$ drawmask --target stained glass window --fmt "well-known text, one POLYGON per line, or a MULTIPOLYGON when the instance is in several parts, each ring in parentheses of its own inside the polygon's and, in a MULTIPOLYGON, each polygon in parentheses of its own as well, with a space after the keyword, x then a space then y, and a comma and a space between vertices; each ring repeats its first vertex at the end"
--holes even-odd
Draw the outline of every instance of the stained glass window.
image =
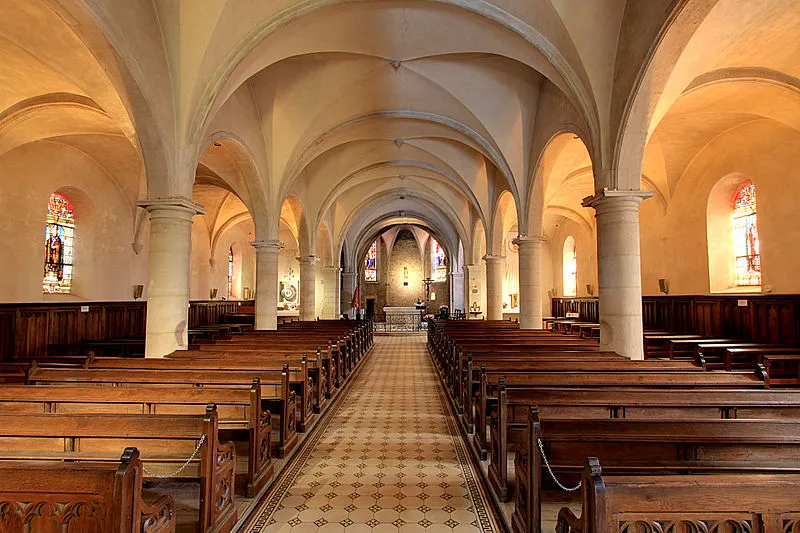
POLYGON ((47 220, 45 236, 45 254, 43 288, 43 293, 70 293, 73 274, 74 232, 75 228, 73 207, 65 197, 57 193, 53 193, 49 198, 47 212, 47 220))
POLYGON ((364 280, 368 282, 377 282, 377 240, 373 242, 368 251, 365 260, 364 280))
POLYGON ((227 289, 228 299, 231 299, 233 294, 233 250, 230 246, 228 256, 228 268, 227 285, 227 289))
POLYGON ((742 185, 735 196, 733 214, 733 230, 735 261, 737 280, 738 286, 757 286, 761 285, 760 247, 757 223, 757 209, 755 188, 751 181, 742 185))
POLYGON ((435 239, 433 239, 431 247, 432 261, 432 276, 435 282, 442 282, 447 280, 447 256, 445 251, 435 239))
POLYGON ((577 296, 577 253, 575 240, 572 236, 568 236, 564 242, 563 255, 563 296, 577 296))

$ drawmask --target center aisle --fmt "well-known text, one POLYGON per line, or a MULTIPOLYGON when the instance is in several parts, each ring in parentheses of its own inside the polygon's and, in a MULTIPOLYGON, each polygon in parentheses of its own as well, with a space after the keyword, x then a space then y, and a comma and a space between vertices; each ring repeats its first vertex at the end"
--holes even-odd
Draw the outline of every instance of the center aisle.
POLYGON ((241 532, 345 532, 349 533, 374 532, 497 532, 498 528, 490 514, 487 498, 481 488, 455 424, 440 395, 438 381, 426 350, 425 335, 376 337, 372 352, 347 394, 322 422, 315 435, 305 443, 296 460, 253 514, 254 519, 241 532))

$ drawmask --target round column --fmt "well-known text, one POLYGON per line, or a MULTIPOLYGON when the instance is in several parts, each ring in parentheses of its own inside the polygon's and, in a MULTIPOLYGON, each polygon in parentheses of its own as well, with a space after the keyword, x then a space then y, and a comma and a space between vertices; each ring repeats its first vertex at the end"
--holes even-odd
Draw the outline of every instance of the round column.
POLYGON ((594 208, 596 212, 598 247, 598 273, 600 328, 600 347, 634 359, 643 359, 643 330, 639 227, 639 206, 643 199, 652 196, 652 191, 620 191, 604 189, 600 193, 583 201, 583 206, 594 208))
POLYGON ((341 308, 340 306, 341 313, 345 313, 349 315, 351 319, 354 318, 352 311, 353 309, 352 302, 356 288, 357 278, 357 273, 349 271, 345 271, 342 273, 341 304, 341 308))
POLYGON ((338 302, 337 298, 339 274, 341 269, 335 266, 327 266, 323 268, 323 284, 324 286, 322 319, 336 319, 338 311, 338 302))
POLYGON ((278 259, 280 250, 285 245, 277 240, 264 240, 250 243, 256 250, 256 281, 255 326, 256 330, 277 330, 278 277, 278 259))
POLYGON ((503 277, 505 273, 505 257, 501 256, 487 255, 483 258, 486 264, 486 294, 487 301, 486 318, 489 320, 502 320, 502 291, 503 277))
POLYGON ((319 260, 316 256, 310 255, 311 256, 299 257, 297 259, 300 265, 300 290, 301 294, 300 305, 300 321, 314 321, 316 318, 316 265, 319 260))
POLYGON ((542 329, 542 292, 541 281, 543 236, 531 236, 519 235, 513 242, 518 246, 519 260, 519 295, 520 317, 520 329, 542 329))
POLYGON ((466 313, 466 308, 464 298, 465 293, 464 286, 465 275, 463 271, 450 272, 451 283, 450 292, 450 299, 451 315, 456 309, 460 309, 466 313))
POLYGON ((184 198, 163 198, 138 202, 139 206, 147 209, 150 214, 149 267, 145 356, 149 358, 163 357, 177 350, 188 349, 188 310, 189 304, 192 216, 206 213, 201 207, 184 198))

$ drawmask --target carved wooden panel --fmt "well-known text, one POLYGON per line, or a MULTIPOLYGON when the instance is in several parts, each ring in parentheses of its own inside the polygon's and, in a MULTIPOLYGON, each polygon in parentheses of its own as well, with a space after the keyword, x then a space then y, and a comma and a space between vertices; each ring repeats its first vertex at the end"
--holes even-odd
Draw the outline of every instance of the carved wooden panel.
POLYGON ((31 501, 0 501, 0 532, 6 533, 17 532, 42 533, 60 532, 71 533, 106 533, 111 530, 102 509, 102 502, 85 495, 80 495, 80 500, 71 495, 54 495, 43 498, 38 498, 31 501))

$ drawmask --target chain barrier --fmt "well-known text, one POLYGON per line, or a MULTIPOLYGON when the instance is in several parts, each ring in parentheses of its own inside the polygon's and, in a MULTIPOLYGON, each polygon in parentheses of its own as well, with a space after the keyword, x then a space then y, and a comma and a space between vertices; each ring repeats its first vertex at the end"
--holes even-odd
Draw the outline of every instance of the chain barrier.
POLYGON ((572 487, 567 487, 562 484, 556 477, 545 454, 543 444, 541 439, 537 439, 539 448, 541 455, 546 467, 549 472, 551 477, 558 487, 565 491, 570 492, 576 491, 581 488, 582 482, 579 482, 578 486, 572 487))
POLYGON ((168 479, 176 476, 182 472, 191 462, 195 457, 199 451, 203 443, 205 442, 206 436, 202 435, 194 451, 184 464, 180 468, 174 472, 170 474, 164 475, 159 475, 149 471, 148 469, 143 466, 143 470, 148 476, 159 479, 168 479))

